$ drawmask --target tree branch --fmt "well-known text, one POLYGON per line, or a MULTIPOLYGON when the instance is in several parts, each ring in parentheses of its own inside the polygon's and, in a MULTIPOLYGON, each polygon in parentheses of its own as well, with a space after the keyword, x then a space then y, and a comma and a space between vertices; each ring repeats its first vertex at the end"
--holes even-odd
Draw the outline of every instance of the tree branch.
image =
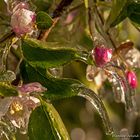
POLYGON ((62 0, 54 11, 53 14, 53 18, 59 17, 62 13, 64 9, 65 11, 65 8, 71 4, 73 0, 62 0))

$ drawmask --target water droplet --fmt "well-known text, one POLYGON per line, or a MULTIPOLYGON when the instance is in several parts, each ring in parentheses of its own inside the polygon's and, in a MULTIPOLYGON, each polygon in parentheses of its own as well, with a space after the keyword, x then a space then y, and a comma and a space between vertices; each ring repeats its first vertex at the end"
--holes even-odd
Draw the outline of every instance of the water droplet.
POLYGON ((55 78, 59 78, 62 77, 63 73, 63 68, 61 67, 57 67, 59 68, 50 68, 49 70, 50 74, 54 76, 55 78))

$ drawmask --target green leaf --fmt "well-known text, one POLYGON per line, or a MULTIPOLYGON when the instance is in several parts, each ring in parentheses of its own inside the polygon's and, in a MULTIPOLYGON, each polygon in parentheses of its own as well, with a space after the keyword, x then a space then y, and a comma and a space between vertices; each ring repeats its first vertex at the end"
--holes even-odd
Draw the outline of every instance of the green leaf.
POLYGON ((107 20, 106 25, 106 29, 109 29, 107 28, 112 27, 118 24, 127 17, 132 21, 138 24, 140 24, 140 1, 138 0, 139 1, 131 0, 114 0, 113 3, 112 8, 110 12, 110 14, 107 20))
POLYGON ((22 66, 21 72, 23 79, 24 82, 35 82, 35 81, 40 83, 48 89, 46 92, 42 93, 43 94, 45 98, 52 100, 60 99, 64 98, 68 98, 72 96, 81 96, 89 100, 97 110, 103 120, 107 133, 112 134, 112 129, 110 125, 106 111, 100 99, 94 92, 89 89, 88 89, 82 84, 78 81, 73 79, 60 79, 54 78, 47 76, 45 76, 46 71, 45 71, 41 69, 35 69, 27 64, 26 65, 22 64, 22 65, 26 66, 24 67, 22 66))
POLYGON ((129 18, 130 20, 140 25, 140 13, 138 14, 133 14, 135 13, 131 14, 131 16, 129 18))
POLYGON ((18 95, 18 91, 13 87, 8 85, 8 84, 1 82, 0 83, 0 96, 5 96, 3 97, 7 96, 5 97, 10 96, 17 96, 18 95))
POLYGON ((70 140, 69 136, 65 127, 58 113, 55 109, 52 104, 47 103, 43 102, 43 105, 36 108, 32 113, 29 120, 28 131, 29 139, 32 140, 70 140))
POLYGON ((80 82, 77 80, 66 78, 61 79, 59 78, 54 78, 47 75, 46 76, 46 71, 42 69, 36 68, 31 67, 31 66, 26 63, 27 64, 22 63, 21 68, 20 67, 23 80, 25 83, 34 82, 38 82, 43 85, 43 86, 47 88, 47 91, 42 93, 47 99, 54 100, 60 99, 67 98, 74 96, 75 96, 79 93, 78 89, 80 88, 78 87, 83 87, 84 85, 80 82))
POLYGON ((51 27, 53 23, 53 19, 45 12, 42 11, 38 12, 36 18, 36 22, 38 29, 47 29, 51 27))
POLYGON ((116 25, 126 18, 127 16, 127 9, 128 1, 130 0, 113 0, 112 6, 109 17, 108 18, 106 24, 106 29, 107 29, 116 25))
POLYGON ((68 47, 68 44, 66 45, 56 42, 54 42, 48 43, 33 39, 24 39, 22 42, 22 47, 24 58, 25 60, 33 66, 35 67, 48 68, 61 66, 71 62, 73 60, 78 60, 83 61, 86 63, 92 64, 93 62, 91 57, 89 57, 89 53, 88 52, 80 51, 77 50, 72 48, 68 47))
POLYGON ((138 24, 140 24, 140 1, 136 2, 133 0, 128 6, 127 10, 128 12, 128 16, 130 20, 138 24))

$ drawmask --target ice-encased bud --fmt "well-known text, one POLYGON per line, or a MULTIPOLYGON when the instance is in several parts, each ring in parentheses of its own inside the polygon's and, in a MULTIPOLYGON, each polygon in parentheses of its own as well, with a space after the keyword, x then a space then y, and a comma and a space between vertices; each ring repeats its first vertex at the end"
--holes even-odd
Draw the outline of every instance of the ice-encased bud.
POLYGON ((106 65, 107 63, 111 61, 112 55, 112 49, 108 48, 107 48, 103 45, 99 45, 95 47, 96 48, 92 50, 92 56, 94 60, 95 58, 96 65, 100 67, 102 67, 106 65))
POLYGON ((126 75, 128 82, 131 87, 131 88, 135 89, 138 85, 137 78, 135 72, 131 71, 127 71, 126 75))

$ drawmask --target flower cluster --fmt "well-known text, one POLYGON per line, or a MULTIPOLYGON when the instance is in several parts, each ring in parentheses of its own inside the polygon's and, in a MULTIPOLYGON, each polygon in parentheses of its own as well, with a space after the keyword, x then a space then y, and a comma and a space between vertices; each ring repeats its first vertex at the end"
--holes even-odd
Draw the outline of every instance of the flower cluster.
MULTIPOLYGON (((95 62, 97 66, 98 67, 103 68, 104 66, 104 69, 106 65, 110 62, 111 62, 112 57, 112 53, 113 53, 112 49, 108 48, 103 45, 99 45, 95 47, 92 51, 92 56, 95 61, 95 62)), ((132 70, 130 71, 126 71, 126 78, 130 86, 134 89, 137 87, 137 78, 134 72, 132 70)))
MULTIPOLYGON (((114 56, 114 54, 117 55, 113 51, 113 50, 109 48, 104 45, 98 45, 93 48, 93 49, 91 53, 93 59, 97 67, 93 66, 88 66, 87 68, 87 72, 86 76, 89 81, 93 81, 93 79, 99 89, 101 87, 102 87, 103 82, 107 79, 111 82, 114 94, 115 99, 117 102, 121 102, 122 101, 126 103, 128 99, 127 98, 131 96, 134 89, 136 89, 138 84, 136 75, 134 71, 129 69, 124 65, 122 60, 124 56, 124 58, 128 55, 129 51, 120 59, 119 60, 119 56, 117 57, 114 56), (125 101, 124 98, 123 98, 125 95, 125 101)), ((128 62, 130 62, 131 56, 130 58, 129 56, 129 60, 127 59, 128 62)), ((131 65, 132 67, 132 63, 131 61, 131 65)), ((134 56, 132 55, 131 55, 132 57, 134 56)), ((133 60, 133 59, 131 60, 132 62, 133 60)), ((124 62, 125 64, 127 63, 125 62, 124 62)), ((136 64, 136 63, 137 62, 133 63, 136 64)), ((132 47, 131 49, 133 49, 132 47)))
POLYGON ((21 133, 26 133, 28 125, 29 118, 31 113, 36 107, 40 105, 40 103, 39 99, 31 95, 31 93, 41 93, 47 90, 47 89, 43 87, 40 83, 34 82, 35 83, 31 83, 23 85, 19 87, 18 88, 19 96, 15 97, 9 97, 2 99, 1 100, 1 105, 6 107, 4 109, 0 108, 0 119, 5 118, 6 118, 11 122, 14 127, 19 129, 21 133))

